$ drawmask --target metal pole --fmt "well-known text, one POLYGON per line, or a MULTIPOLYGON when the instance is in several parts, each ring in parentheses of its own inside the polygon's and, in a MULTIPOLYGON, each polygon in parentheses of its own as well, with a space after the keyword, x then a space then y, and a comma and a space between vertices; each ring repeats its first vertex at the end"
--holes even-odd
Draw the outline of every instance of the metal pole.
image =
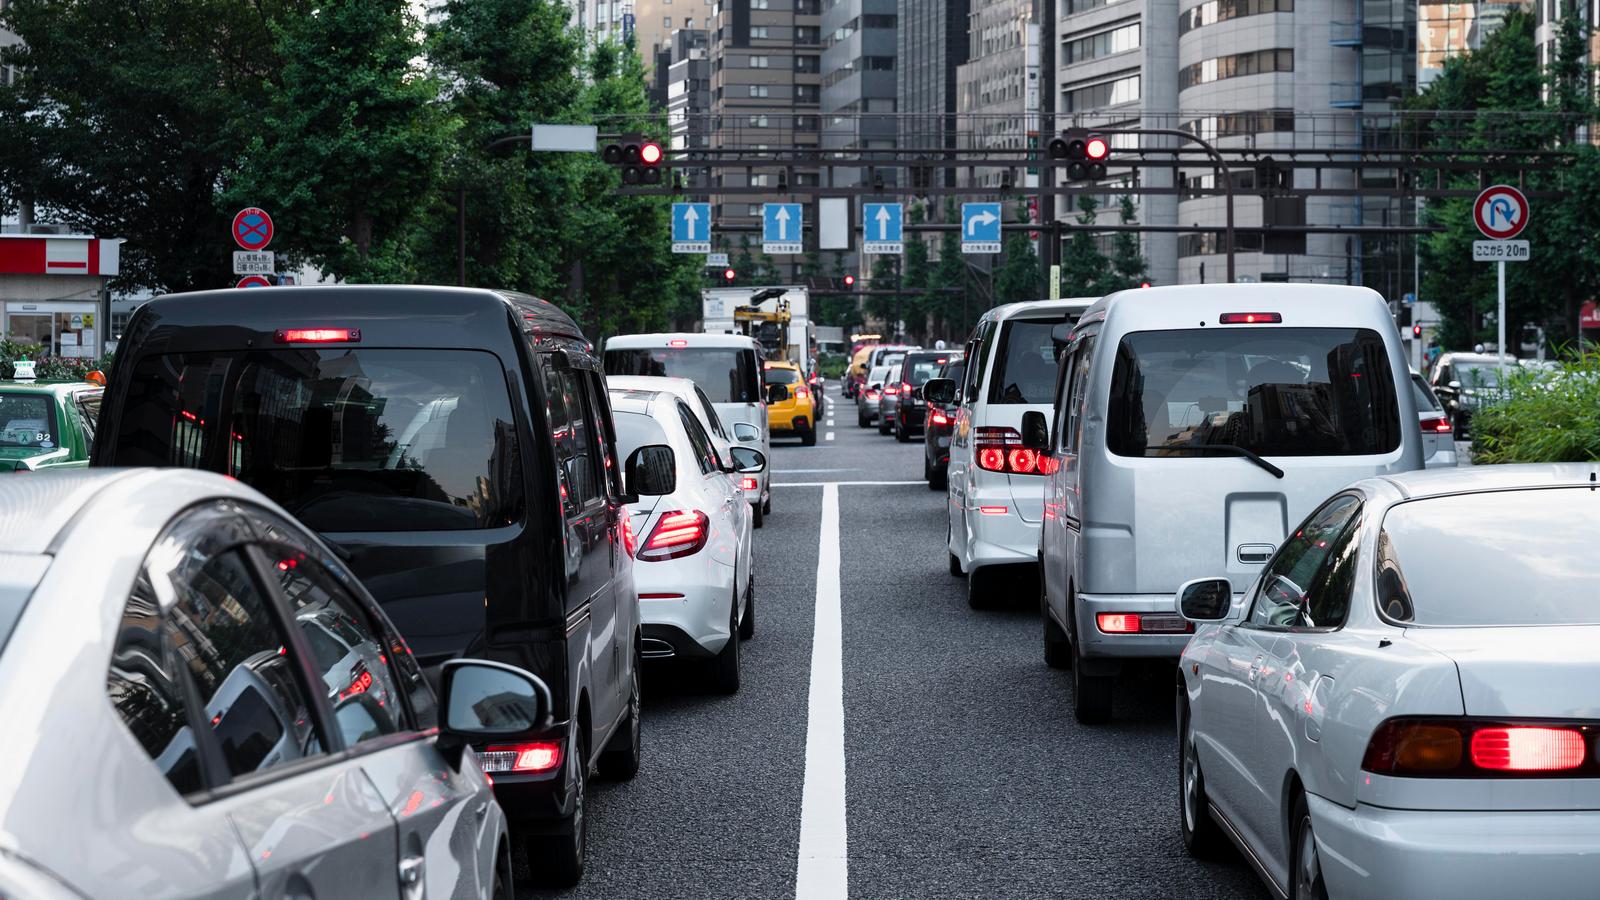
POLYGON ((1059 232, 1055 224, 1055 167, 1045 163, 1049 140, 1055 133, 1056 5, 1058 0, 1038 0, 1040 29, 1038 144, 1034 154, 1039 172, 1038 212, 1039 218, 1041 283, 1047 294, 1052 267, 1059 263, 1060 249, 1059 232))
POLYGON ((1497 328, 1499 377, 1503 380, 1506 361, 1506 267, 1505 260, 1497 261, 1498 299, 1497 328))
POLYGON ((457 208, 457 284, 464 287, 466 283, 466 215, 465 211, 466 191, 464 182, 458 186, 456 202, 457 208))

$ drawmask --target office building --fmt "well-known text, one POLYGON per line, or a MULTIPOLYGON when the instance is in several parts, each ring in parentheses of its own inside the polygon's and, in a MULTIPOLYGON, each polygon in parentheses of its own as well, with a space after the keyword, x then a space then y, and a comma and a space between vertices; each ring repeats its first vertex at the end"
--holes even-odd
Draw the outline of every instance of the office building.
MULTIPOLYGON (((821 15, 821 62, 822 72, 820 106, 822 118, 821 147, 825 150, 892 150, 896 143, 897 0, 831 0, 821 15)), ((834 184, 848 186, 865 183, 867 168, 839 171, 834 184)), ((880 174, 884 184, 894 185, 898 170, 889 167, 880 174)))
MULTIPOLYGON (((899 121, 898 137, 901 147, 913 150, 955 149, 957 145, 956 117, 958 89, 957 69, 968 60, 970 0, 900 0, 897 4, 898 29, 896 39, 896 98, 899 121)), ((945 178, 953 178, 954 170, 939 170, 945 178)))
POLYGON ((1493 2, 1439 2, 1435 0, 1421 0, 1415 6, 1417 39, 1416 78, 1418 89, 1424 88, 1440 75, 1447 60, 1479 48, 1485 40, 1499 28, 1510 11, 1518 9, 1533 10, 1534 0, 1517 0, 1493 2))
POLYGON ((631 35, 644 62, 651 86, 659 94, 662 88, 658 72, 658 56, 670 50, 671 34, 676 29, 706 29, 713 14, 713 0, 574 0, 573 24, 599 40, 623 40, 631 35))
MULTIPOLYGON (((668 122, 670 147, 674 150, 704 149, 710 146, 711 102, 711 63, 709 55, 709 31, 680 29, 673 32, 667 46, 664 70, 659 75, 668 122)), ((690 171, 691 180, 684 186, 705 186, 704 173, 690 171)))
MULTIPOLYGON (((970 0, 967 61, 957 67, 956 80, 958 129, 963 150, 1020 150, 1026 148, 1028 120, 1026 83, 1028 34, 1032 19, 1033 0, 970 0)), ((1017 172, 995 168, 976 170, 974 182, 981 186, 999 186, 1009 179, 1017 179, 1017 172)))

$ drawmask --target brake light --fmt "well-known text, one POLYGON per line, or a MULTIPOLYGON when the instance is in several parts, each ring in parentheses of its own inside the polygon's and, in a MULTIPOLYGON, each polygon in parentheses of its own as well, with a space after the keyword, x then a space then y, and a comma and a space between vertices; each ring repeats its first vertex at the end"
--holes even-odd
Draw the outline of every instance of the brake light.
POLYGON ((684 339, 674 339, 669 341, 669 346, 674 347, 688 347, 688 341, 684 339))
POLYGON ((741 489, 747 491, 755 491, 758 487, 758 483, 756 478, 752 476, 743 476, 741 480, 741 489))
POLYGON ((1114 634, 1170 634, 1193 633, 1194 625, 1176 614, 1100 613, 1096 617, 1096 624, 1101 633, 1114 634))
POLYGON ((929 415, 929 424, 934 425, 944 425, 949 424, 950 420, 945 414, 937 410, 932 410, 929 415))
POLYGON ((337 328, 299 328, 297 329, 279 329, 275 331, 275 342, 280 343, 360 342, 361 338, 359 329, 337 328))
POLYGON ((909 395, 912 393, 912 385, 908 383, 902 382, 898 389, 900 394, 909 395))
POLYGON ((984 447, 979 449, 977 456, 980 468, 989 471, 1004 472, 1005 454, 1002 449, 994 447, 984 447))
POLYGON ((1421 430, 1425 433, 1450 433, 1452 430, 1452 426, 1448 417, 1435 417, 1421 420, 1421 430))
POLYGON ((1102 632, 1109 633, 1138 633, 1140 629, 1140 615, 1134 614, 1100 613, 1097 617, 1097 625, 1102 632))
POLYGON ((1005 515, 1008 513, 1008 506, 981 506, 980 509, 981 514, 994 516, 1005 515))
POLYGON ((876 399, 879 395, 879 391, 873 389, 869 389, 866 393, 866 399, 876 399))
POLYGON ((545 741, 520 744, 491 746, 478 755, 481 767, 486 773, 501 772, 546 772, 557 768, 562 760, 560 743, 545 741))
POLYGON ((1038 474, 1038 453, 1032 449, 1020 448, 1011 450, 1007 455, 1008 471, 1017 474, 1038 474))
POLYGON ((797 398, 801 399, 805 399, 809 397, 809 390, 805 387, 798 387, 795 392, 797 398))
POLYGON ((1388 776, 1473 778, 1519 776, 1528 777, 1577 774, 1588 777, 1600 777, 1600 761, 1590 749, 1600 731, 1600 723, 1524 722, 1433 717, 1429 718, 1396 718, 1385 721, 1372 733, 1361 765, 1365 771, 1388 776))
POLYGON ((985 426, 974 429, 977 464, 982 470, 1019 475, 1034 475, 1049 474, 1041 460, 1045 457, 1040 452, 1019 446, 1022 440, 1019 432, 1013 428, 985 426))
POLYGON ((1245 312, 1243 313, 1224 313, 1219 316, 1219 324, 1253 324, 1282 323, 1282 317, 1280 313, 1272 312, 1245 312))
POLYGON ((663 561, 691 555, 704 547, 709 537, 709 518, 705 513, 695 510, 668 512, 660 517, 636 558, 642 561, 663 561))
POLYGON ((641 593, 638 595, 640 600, 649 599, 683 599, 685 594, 673 592, 662 592, 658 593, 641 593))
POLYGON ((622 526, 622 533, 625 550, 630 557, 634 555, 636 548, 636 536, 632 524, 632 516, 624 512, 622 526))

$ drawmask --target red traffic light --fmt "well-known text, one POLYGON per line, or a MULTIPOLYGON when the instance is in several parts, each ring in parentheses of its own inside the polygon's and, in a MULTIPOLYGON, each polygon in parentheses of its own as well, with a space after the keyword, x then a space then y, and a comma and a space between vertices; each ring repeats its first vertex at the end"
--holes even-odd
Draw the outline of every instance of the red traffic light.
POLYGON ((736 277, 736 271, 732 268, 726 268, 722 274, 725 281, 732 282, 736 277))
POLYGON ((1142 281, 1139 286, 1142 288, 1151 288, 1151 282, 1147 281, 1142 281))
POLYGON ((855 285, 856 279, 854 275, 850 275, 846 274, 842 280, 846 288, 852 287, 855 285))
POLYGON ((662 149, 660 145, 652 142, 647 142, 642 145, 639 150, 641 162, 647 165, 654 165, 659 164, 662 159, 663 153, 662 149))
POLYGON ((1412 327, 1412 333, 1414 338, 1421 338, 1423 330, 1421 324, 1414 324, 1412 327))
POLYGON ((1109 155, 1109 146, 1107 141, 1103 137, 1097 136, 1090 137, 1085 145, 1085 154, 1088 159, 1096 161, 1103 160, 1109 155))

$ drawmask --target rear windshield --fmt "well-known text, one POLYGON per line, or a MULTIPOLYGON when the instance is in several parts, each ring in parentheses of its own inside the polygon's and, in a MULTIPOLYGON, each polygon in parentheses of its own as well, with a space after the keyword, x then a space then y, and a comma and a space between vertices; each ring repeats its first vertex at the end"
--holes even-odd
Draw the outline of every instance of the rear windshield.
POLYGON ((777 368, 769 368, 764 370, 764 384, 795 384, 800 382, 800 376, 797 370, 779 367, 777 368))
POLYGON ((1413 374, 1411 378, 1414 400, 1419 410, 1425 412, 1437 412, 1443 409, 1425 381, 1419 375, 1413 374))
POLYGON ((614 416, 618 446, 618 457, 625 460, 641 446, 668 444, 668 438, 662 426, 651 416, 645 414, 622 411, 615 411, 614 416))
POLYGON ((521 466, 504 370, 493 353, 467 350, 365 349, 288 349, 234 353, 194 353, 144 357, 135 364, 119 420, 112 464, 122 466, 184 466, 224 472, 260 490, 312 529, 325 532, 454 530, 496 527, 521 519, 521 466))
POLYGON ((1073 321, 1065 317, 1048 319, 1011 319, 1002 323, 998 339, 998 353, 990 380, 989 402, 1003 404, 1049 404, 1053 402, 1059 352, 1066 346, 1053 340, 1052 333, 1057 326, 1073 321))
POLYGON ((42 394, 0 393, 0 448, 24 447, 28 448, 49 449, 59 446, 61 440, 56 428, 55 407, 52 397, 42 394))
POLYGON ((1391 452, 1400 445, 1397 395, 1385 345, 1375 330, 1345 328, 1216 328, 1129 333, 1119 345, 1112 377, 1108 421, 1108 445, 1116 455, 1153 457, 1205 452, 1222 445, 1237 446, 1262 456, 1367 455, 1391 452))
POLYGON ((913 354, 906 359, 902 371, 902 379, 912 384, 919 387, 937 375, 940 370, 949 359, 949 354, 913 354))
POLYGON ((604 355, 606 374, 613 375, 669 376, 688 378, 700 386, 713 403, 758 402, 761 396, 754 351, 735 347, 660 347, 633 349, 607 349, 604 355))
POLYGON ((1600 496, 1586 487, 1478 493, 1424 499, 1398 504, 1387 513, 1380 538, 1377 581, 1379 607, 1393 620, 1431 626, 1482 626, 1600 624, 1600 553, 1595 552, 1594 535, 1600 532, 1600 496))

